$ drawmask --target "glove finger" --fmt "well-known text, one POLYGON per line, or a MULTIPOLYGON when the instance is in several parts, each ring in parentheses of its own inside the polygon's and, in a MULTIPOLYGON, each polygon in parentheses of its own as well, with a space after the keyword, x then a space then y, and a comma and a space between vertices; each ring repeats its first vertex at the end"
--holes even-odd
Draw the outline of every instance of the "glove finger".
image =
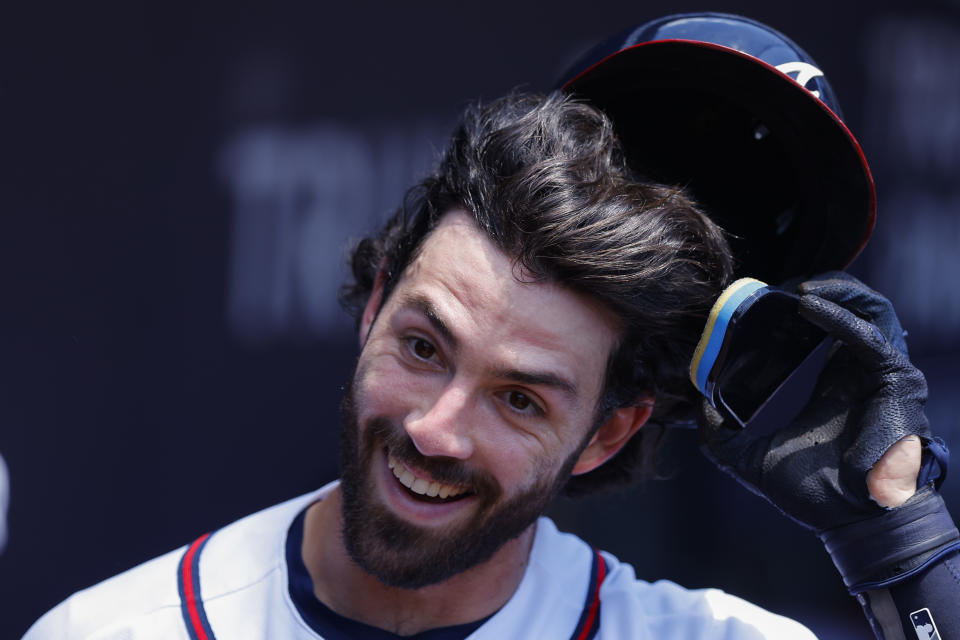
POLYGON ((699 426, 699 435, 703 452, 721 469, 731 474, 753 491, 759 486, 762 469, 762 462, 767 445, 762 441, 769 438, 758 437, 749 429, 744 429, 737 426, 731 426, 721 413, 704 400, 700 405, 699 426))
MULTIPOLYGON (((818 507, 807 504, 811 499, 815 504, 842 493, 836 486, 840 443, 835 432, 837 425, 826 423, 818 417, 813 423, 803 422, 789 426, 769 434, 759 435, 749 427, 735 430, 727 428, 709 434, 701 443, 702 453, 721 470, 729 474, 750 491, 766 499, 788 516, 806 527, 821 528, 829 525, 829 521, 821 521, 816 512, 818 507)), ((720 414, 704 402, 701 418, 714 423, 720 414)), ((866 489, 864 484, 861 501, 866 502, 866 489)))
MULTIPOLYGON (((802 316, 837 337, 848 351, 859 361, 863 372, 870 374, 860 382, 873 389, 871 399, 861 405, 857 422, 863 426, 847 449, 844 456, 846 463, 840 472, 847 477, 842 481, 848 488, 859 484, 860 480, 889 447, 906 435, 914 434, 929 439, 930 431, 923 409, 927 394, 926 382, 922 374, 912 366, 905 356, 886 341, 879 330, 874 325, 833 303, 815 296, 801 297, 799 310, 802 316), (882 386, 883 392, 876 391, 882 386)), ((839 374, 846 369, 846 380, 834 379, 838 389, 846 389, 855 396, 860 395, 857 389, 858 376, 855 369, 845 366, 836 368, 839 374)))
POLYGON ((798 288, 798 293, 818 296, 851 311, 856 315, 869 321, 880 329, 887 341, 891 342, 902 353, 907 354, 907 348, 902 327, 889 300, 852 276, 843 272, 830 272, 800 284, 798 288))
POLYGON ((872 370, 877 370, 904 363, 905 355, 889 342, 877 326, 834 303, 814 295, 803 295, 798 308, 801 316, 829 333, 844 343, 862 364, 872 370))

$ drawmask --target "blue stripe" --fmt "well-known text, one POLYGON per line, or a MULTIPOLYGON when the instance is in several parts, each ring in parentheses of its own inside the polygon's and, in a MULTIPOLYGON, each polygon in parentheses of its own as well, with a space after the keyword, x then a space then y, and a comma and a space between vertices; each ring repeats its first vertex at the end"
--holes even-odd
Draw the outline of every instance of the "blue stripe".
POLYGON ((181 612, 187 632, 189 636, 190 640, 200 640, 195 632, 191 621, 184 584, 184 564, 188 553, 193 543, 189 543, 178 565, 177 576, 178 592, 181 605, 181 612))
POLYGON ((200 545, 194 555, 192 565, 192 572, 193 590, 196 597, 196 603, 198 612, 202 626, 207 635, 208 640, 216 640, 206 614, 204 603, 201 592, 199 574, 199 563, 202 551, 213 535, 206 538, 200 545))
POLYGON ((570 637, 573 640, 580 638, 587 640, 594 638, 599 628, 600 608, 598 589, 598 575, 601 562, 604 562, 599 552, 592 548, 590 549, 593 556, 590 577, 588 583, 588 589, 584 605, 581 615, 573 632, 570 637), (598 595, 598 601, 595 618, 592 622, 591 627, 585 636, 582 635, 588 618, 595 593, 598 595))
MULTIPOLYGON (((191 564, 191 571, 192 577, 191 582, 197 610, 201 625, 209 640, 216 640, 206 614, 200 589, 199 574, 199 561, 201 553, 213 535, 209 535, 200 543, 193 556, 191 564)), ((178 565, 177 577, 178 589, 181 605, 181 612, 190 640, 201 640, 195 630, 191 619, 184 581, 186 557, 190 549, 196 541, 189 544, 178 565)))
POLYGON ((746 283, 731 295, 717 315, 710 337, 697 369, 697 386, 709 399, 709 391, 707 387, 707 378, 714 365, 721 348, 729 321, 734 312, 744 300, 761 288, 767 287, 764 283, 758 281, 746 283))

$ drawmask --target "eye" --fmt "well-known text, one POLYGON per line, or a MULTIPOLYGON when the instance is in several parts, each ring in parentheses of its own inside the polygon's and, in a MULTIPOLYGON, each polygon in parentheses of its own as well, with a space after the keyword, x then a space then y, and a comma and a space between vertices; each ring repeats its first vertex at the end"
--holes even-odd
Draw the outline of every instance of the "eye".
POLYGON ((415 357, 421 360, 428 361, 432 359, 436 354, 436 349, 430 342, 418 337, 412 337, 407 339, 408 346, 415 357))
POLYGON ((543 415, 543 410, 526 394, 520 391, 512 390, 507 393, 506 400, 508 405, 517 412, 525 414, 538 415, 543 415))

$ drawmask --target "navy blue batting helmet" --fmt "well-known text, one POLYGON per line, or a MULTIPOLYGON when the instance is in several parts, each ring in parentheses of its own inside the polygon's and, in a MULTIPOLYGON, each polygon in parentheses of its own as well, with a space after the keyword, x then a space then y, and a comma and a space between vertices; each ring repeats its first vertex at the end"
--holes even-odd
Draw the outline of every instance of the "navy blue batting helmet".
POLYGON ((867 242, 874 225, 876 204, 873 179, 859 144, 844 123, 832 89, 816 62, 790 39, 766 25, 738 16, 716 13, 698 13, 667 16, 627 30, 603 42, 581 57, 562 77, 558 85, 603 109, 614 123, 632 167, 647 178, 687 187, 715 220, 731 233, 738 274, 775 282, 848 266, 867 242))

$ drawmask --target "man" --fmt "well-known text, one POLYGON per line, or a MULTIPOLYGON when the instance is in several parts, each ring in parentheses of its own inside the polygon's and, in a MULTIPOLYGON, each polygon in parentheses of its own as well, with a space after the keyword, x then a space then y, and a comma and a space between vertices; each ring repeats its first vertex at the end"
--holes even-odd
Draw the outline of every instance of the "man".
POLYGON ((716 592, 694 595, 668 584, 637 591, 630 570, 536 518, 573 473, 583 486, 652 417, 666 416, 680 399, 692 396, 685 369, 703 321, 731 269, 723 233, 677 190, 632 181, 607 119, 594 109, 553 94, 550 98, 510 97, 467 114, 440 167, 378 236, 361 242, 353 259, 357 283, 344 296, 360 308, 361 351, 344 406, 342 483, 218 531, 186 553, 176 552, 75 596, 43 618, 27 637, 141 636, 180 637, 197 621, 195 634, 222 637, 363 637, 372 627, 405 637, 430 630, 493 637, 551 637, 595 630, 600 614, 592 605, 599 586, 637 604, 624 612, 641 618, 654 601, 667 597, 684 622, 658 620, 657 625, 725 629, 735 622, 712 617, 726 607, 748 607, 748 624, 804 637, 800 627, 716 592))
MULTIPOLYGON (((557 530, 539 514, 560 490, 580 493, 628 479, 642 453, 637 435, 648 423, 669 423, 697 403, 687 370, 708 312, 732 276, 732 256, 722 230, 680 190, 638 179, 628 167, 608 117, 594 108, 555 93, 547 97, 513 96, 467 111, 436 173, 425 180, 380 233, 361 242, 353 257, 355 283, 344 291, 344 301, 358 313, 361 352, 343 404, 342 481, 240 521, 196 542, 73 596, 38 621, 27 638, 274 637, 333 638, 555 638, 810 638, 802 626, 715 590, 688 591, 670 583, 637 582, 630 567, 557 530)), ((861 284, 835 275, 806 285, 805 313, 852 346, 842 364, 879 357, 838 303, 871 302, 865 314, 879 322, 889 341, 899 340, 892 312, 861 284)), ((879 459, 867 481, 873 497, 890 505, 911 498, 920 466, 918 441, 909 439, 879 459)), ((705 408, 703 435, 715 459, 752 482, 754 467, 737 452, 759 452, 705 408)), ((777 498, 763 477, 755 485, 777 498)), ((914 372, 898 361, 905 379, 914 372)), ((788 475, 769 477, 781 486, 788 475)), ((825 425, 837 413, 822 413, 825 425)))

